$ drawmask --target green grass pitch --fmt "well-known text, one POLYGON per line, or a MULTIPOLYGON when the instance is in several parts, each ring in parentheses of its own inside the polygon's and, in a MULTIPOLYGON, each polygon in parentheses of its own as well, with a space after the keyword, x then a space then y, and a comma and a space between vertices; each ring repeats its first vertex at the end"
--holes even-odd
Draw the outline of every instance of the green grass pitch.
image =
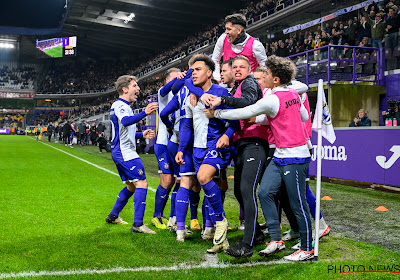
POLYGON ((63 57, 63 50, 62 46, 60 46, 50 49, 44 51, 46 54, 54 58, 58 58, 63 57))
MULTIPOLYGON (((43 144, 47 142, 45 137, 39 142, 28 136, 0 136, 0 279, 8 279, 14 276, 23 279, 243 279, 399 279, 400 273, 372 273, 334 274, 328 269, 333 266, 356 265, 373 266, 382 265, 400 269, 400 195, 326 183, 322 186, 322 194, 332 197, 333 201, 321 201, 321 210, 332 231, 328 237, 321 239, 320 246, 319 262, 299 263, 274 263, 293 251, 289 249, 267 258, 259 257, 256 253, 266 245, 256 246, 254 255, 248 259, 234 259, 222 253, 216 256, 206 256, 206 250, 211 246, 211 242, 202 241, 198 232, 183 243, 176 242, 174 233, 156 230, 157 235, 131 234, 128 225, 108 225, 104 220, 110 211, 120 190, 123 186, 118 176, 114 175, 43 144), (381 205, 389 208, 389 212, 378 212, 373 209, 381 205), (42 271, 43 275, 34 274, 42 271)), ((109 153, 98 154, 98 147, 77 147, 73 149, 50 142, 51 146, 116 173, 116 169, 109 153)), ((238 221, 238 204, 233 195, 233 181, 230 180, 225 206, 227 217, 234 228, 238 221)), ((142 155, 150 187, 156 189, 159 183, 157 175, 157 162, 154 155, 142 155)), ((149 226, 154 207, 154 191, 148 191, 145 223, 149 226)), ((122 218, 131 223, 133 219, 133 206, 132 198, 121 214, 122 218)), ((243 232, 233 230, 227 234, 231 245, 241 239, 243 232)), ((287 249, 297 242, 286 242, 287 249)), ((169 215, 169 202, 165 214, 169 215)), ((286 219, 283 228, 288 229, 286 219)), ((315 191, 315 184, 312 180, 312 187, 315 191)), ((259 220, 263 222, 261 211, 259 220)))

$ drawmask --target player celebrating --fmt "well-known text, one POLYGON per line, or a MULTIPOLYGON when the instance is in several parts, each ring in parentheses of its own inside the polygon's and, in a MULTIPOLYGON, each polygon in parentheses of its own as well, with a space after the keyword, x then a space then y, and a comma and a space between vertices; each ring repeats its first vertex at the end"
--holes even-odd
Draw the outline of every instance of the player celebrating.
MULTIPOLYGON (((228 226, 228 222, 225 216, 224 210, 221 198, 221 192, 218 186, 213 180, 214 176, 227 167, 229 163, 230 151, 227 147, 229 146, 229 139, 233 134, 238 123, 232 121, 227 129, 225 126, 225 121, 214 119, 207 119, 203 111, 206 105, 200 100, 194 108, 188 101, 186 104, 186 114, 185 118, 181 120, 180 141, 179 149, 175 160, 180 164, 184 164, 183 156, 188 146, 193 129, 194 133, 194 138, 193 159, 198 181, 204 190, 206 196, 213 210, 216 223, 216 228, 213 243, 225 250, 229 245, 226 238, 228 226)), ((192 78, 194 85, 201 88, 204 91, 219 97, 223 95, 230 96, 227 90, 211 83, 211 78, 212 74, 215 69, 215 65, 209 56, 203 54, 196 57, 192 66, 193 71, 192 78)), ((226 106, 218 106, 221 108, 226 108, 226 106)))
POLYGON ((222 56, 224 61, 232 58, 238 55, 242 55, 248 58, 251 64, 251 72, 256 68, 258 64, 264 65, 267 58, 264 47, 261 42, 257 40, 245 32, 245 30, 247 23, 245 16, 241 14, 233 14, 225 17, 225 33, 219 37, 213 51, 212 58, 216 65, 216 70, 214 73, 214 77, 217 81, 221 80, 220 73, 220 65, 219 63, 222 56))
POLYGON ((136 151, 136 138, 147 138, 149 139, 154 137, 154 131, 149 129, 141 133, 136 131, 136 123, 158 108, 158 103, 151 103, 140 113, 134 116, 129 103, 137 100, 137 95, 140 89, 134 76, 124 75, 118 78, 115 84, 119 97, 112 105, 110 115, 112 135, 111 146, 112 152, 112 156, 122 180, 126 185, 119 193, 115 204, 111 212, 106 218, 106 222, 112 224, 128 224, 119 217, 119 214, 125 206, 131 196, 135 193, 134 198, 134 205, 135 211, 133 224, 131 228, 131 232, 138 232, 152 234, 156 233, 143 224, 143 219, 145 210, 148 185, 145 174, 144 167, 136 151))
POLYGON ((171 197, 171 203, 170 220, 168 223, 162 215, 163 209, 168 198, 168 194, 175 182, 174 175, 174 167, 173 158, 171 158, 167 148, 169 137, 169 133, 168 133, 164 123, 160 120, 160 113, 168 103, 174 96, 171 90, 172 81, 177 77, 180 72, 179 68, 170 68, 166 74, 166 85, 159 89, 158 94, 159 111, 158 112, 158 127, 155 146, 154 144, 154 151, 158 162, 160 178, 160 184, 157 189, 155 196, 155 208, 152 220, 151 221, 156 228, 163 229, 167 229, 167 223, 171 228, 175 223, 175 197, 180 183, 177 181, 171 197))
POLYGON ((307 140, 302 123, 308 120, 308 113, 301 101, 297 92, 286 86, 294 76, 296 69, 294 64, 289 60, 275 56, 271 56, 266 63, 266 86, 272 89, 273 94, 265 97, 253 105, 244 108, 232 110, 218 110, 214 112, 216 117, 228 119, 247 119, 262 114, 267 115, 276 143, 276 148, 273 161, 268 166, 263 176, 258 193, 260 201, 267 224, 271 241, 264 250, 260 251, 259 255, 266 256, 285 248, 284 242, 281 238, 278 214, 275 205, 274 197, 284 181, 288 193, 290 205, 295 215, 299 228, 301 240, 301 246, 299 250, 288 256, 284 257, 285 260, 296 261, 303 261, 312 259, 315 255, 312 246, 312 230, 309 210, 305 196, 306 192, 305 181, 307 167, 311 159, 307 144, 307 140))

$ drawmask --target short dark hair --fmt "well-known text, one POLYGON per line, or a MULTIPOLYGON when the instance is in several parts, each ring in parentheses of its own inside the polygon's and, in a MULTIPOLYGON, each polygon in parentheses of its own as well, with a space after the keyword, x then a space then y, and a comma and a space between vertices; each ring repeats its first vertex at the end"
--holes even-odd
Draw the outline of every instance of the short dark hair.
POLYGON ((232 59, 230 59, 223 61, 221 64, 221 69, 223 65, 228 64, 229 67, 232 68, 232 59))
POLYGON ((246 61, 249 67, 249 70, 251 70, 251 64, 249 60, 246 56, 240 55, 235 56, 232 60, 232 64, 237 60, 242 60, 246 61))
POLYGON ((273 56, 269 56, 266 62, 266 66, 269 71, 271 71, 272 76, 275 77, 279 77, 282 85, 287 84, 295 77, 296 73, 296 67, 294 63, 290 60, 289 59, 272 55, 273 56))
POLYGON ((206 54, 197 54, 193 60, 193 64, 199 61, 203 61, 208 68, 213 72, 214 72, 215 68, 215 64, 213 60, 206 54))
POLYGON ((229 22, 233 24, 238 24, 245 28, 247 27, 247 22, 246 17, 242 14, 232 14, 225 17, 225 24, 229 22))

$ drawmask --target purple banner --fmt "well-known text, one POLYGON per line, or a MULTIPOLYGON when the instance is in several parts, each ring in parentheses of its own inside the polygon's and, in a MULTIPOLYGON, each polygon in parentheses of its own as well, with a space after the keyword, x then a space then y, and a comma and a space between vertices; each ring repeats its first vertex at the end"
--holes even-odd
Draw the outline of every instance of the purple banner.
MULTIPOLYGON (((323 138, 322 177, 328 177, 375 183, 396 186, 400 186, 400 129, 394 128, 384 129, 386 128, 372 127, 369 129, 355 129, 335 130, 337 139, 333 145, 323 138)), ((310 174, 316 175, 317 143, 317 133, 313 132, 311 140, 313 147, 313 154, 312 161, 310 165, 310 174)))
POLYGON ((0 134, 10 134, 10 130, 8 129, 0 128, 0 134))

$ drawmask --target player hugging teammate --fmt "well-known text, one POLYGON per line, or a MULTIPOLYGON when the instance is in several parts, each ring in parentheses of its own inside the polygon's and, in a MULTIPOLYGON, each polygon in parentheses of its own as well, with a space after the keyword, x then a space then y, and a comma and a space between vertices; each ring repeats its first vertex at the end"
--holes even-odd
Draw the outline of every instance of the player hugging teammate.
MULTIPOLYGON (((253 253, 253 246, 266 240, 258 222, 257 199, 260 200, 270 240, 258 255, 267 256, 285 249, 284 241, 300 237, 300 243, 295 246, 296 251, 283 259, 291 261, 311 260, 314 256, 312 227, 309 207, 315 203, 315 198, 306 183, 307 171, 311 159, 309 149, 309 134, 304 124, 309 118, 309 106, 305 107, 307 86, 293 80, 297 69, 290 60, 274 56, 267 58, 257 52, 257 58, 250 57, 259 46, 244 30, 245 22, 241 15, 231 15, 226 18, 226 35, 220 43, 221 53, 229 53, 232 63, 229 74, 234 77, 235 83, 231 91, 210 81, 217 65, 210 57, 204 54, 194 55, 189 62, 189 71, 181 72, 176 67, 167 71, 166 83, 159 91, 159 114, 156 147, 156 155, 159 163, 160 183, 156 192, 155 207, 152 223, 158 229, 169 229, 176 232, 176 240, 182 242, 191 235, 185 224, 187 212, 190 204, 192 230, 202 230, 202 239, 214 241, 207 253, 218 253, 222 251, 233 257, 250 257, 253 253), (244 237, 240 242, 229 248, 227 236, 229 225, 224 209, 226 169, 233 158, 235 162, 235 195, 244 211, 245 223, 244 237), (279 210, 281 206, 288 217, 292 230, 281 237, 279 210), (200 188, 205 192, 202 204, 203 223, 201 228, 196 215, 200 198, 200 188), (170 220, 164 219, 163 212, 174 182, 175 186, 171 199, 170 220), (262 67, 254 69, 255 61, 262 62, 262 67)), ((134 192, 135 217, 131 232, 155 233, 143 224, 147 184, 142 163, 134 150, 135 137, 152 138, 155 132, 147 130, 140 134, 134 134, 135 123, 157 109, 157 103, 150 103, 142 113, 134 116, 128 102, 134 101, 139 89, 133 76, 121 76, 115 84, 120 97, 111 108, 113 158, 123 181, 127 185, 119 194, 114 208, 106 219, 108 223, 125 223, 118 215, 134 192)), ((324 220, 319 231, 320 238, 330 232, 324 220)))

